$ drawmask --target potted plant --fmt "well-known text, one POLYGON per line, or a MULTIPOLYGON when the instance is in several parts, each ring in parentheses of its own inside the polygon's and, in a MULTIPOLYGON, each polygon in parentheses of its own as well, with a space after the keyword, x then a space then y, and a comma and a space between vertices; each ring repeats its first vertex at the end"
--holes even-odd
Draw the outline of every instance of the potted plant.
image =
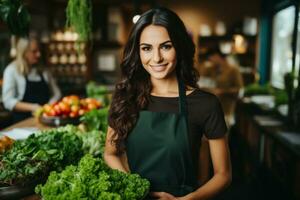
POLYGON ((66 19, 67 17, 66 26, 69 28, 73 29, 79 36, 79 41, 87 41, 89 40, 91 35, 92 15, 92 5, 91 0, 69 0, 68 3, 66 10, 66 19))
POLYGON ((20 36, 24 36, 28 35, 30 19, 30 17, 29 13, 24 5, 21 0, 0 0, 0 17, 8 27, 10 31, 13 35, 20 36))

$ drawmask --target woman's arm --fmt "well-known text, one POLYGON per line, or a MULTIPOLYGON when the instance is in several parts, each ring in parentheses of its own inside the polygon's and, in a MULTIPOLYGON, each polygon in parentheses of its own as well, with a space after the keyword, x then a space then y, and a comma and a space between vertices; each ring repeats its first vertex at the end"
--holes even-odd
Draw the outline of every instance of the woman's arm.
POLYGON ((23 102, 19 101, 21 102, 17 102, 14 107, 13 109, 14 111, 25 112, 32 112, 32 113, 36 111, 37 109, 41 107, 41 105, 35 103, 31 103, 23 102))
POLYGON ((126 173, 130 172, 129 171, 129 168, 127 163, 126 154, 124 153, 121 155, 118 154, 115 145, 113 145, 112 141, 113 137, 112 136, 114 132, 114 130, 110 127, 108 127, 107 135, 106 140, 104 152, 104 159, 108 166, 109 166, 114 169, 117 169, 126 173))
POLYGON ((208 140, 209 144, 210 152, 213 165, 214 173, 213 177, 206 183, 194 192, 187 195, 177 199, 186 200, 205 200, 214 197, 227 187, 230 185, 232 176, 231 167, 230 157, 227 139, 226 140, 226 135, 221 138, 208 140))
POLYGON ((49 88, 51 92, 51 96, 49 100, 49 103, 52 103, 58 101, 61 97, 61 92, 57 84, 55 79, 49 71, 45 71, 46 73, 46 74, 48 81, 49 88))

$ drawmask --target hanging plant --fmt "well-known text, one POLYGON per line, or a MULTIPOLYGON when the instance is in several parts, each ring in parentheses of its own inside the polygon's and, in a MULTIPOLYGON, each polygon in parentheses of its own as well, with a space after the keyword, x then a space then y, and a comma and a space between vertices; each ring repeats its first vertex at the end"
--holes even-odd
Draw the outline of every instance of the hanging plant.
POLYGON ((27 36, 28 34, 29 29, 30 17, 29 13, 24 5, 21 0, 0 0, 0 17, 8 27, 12 34, 18 36, 27 36))
POLYGON ((66 10, 66 26, 69 28, 73 29, 79 36, 79 40, 82 41, 87 41, 89 40, 91 35, 92 15, 92 5, 91 0, 69 0, 68 3, 66 10))

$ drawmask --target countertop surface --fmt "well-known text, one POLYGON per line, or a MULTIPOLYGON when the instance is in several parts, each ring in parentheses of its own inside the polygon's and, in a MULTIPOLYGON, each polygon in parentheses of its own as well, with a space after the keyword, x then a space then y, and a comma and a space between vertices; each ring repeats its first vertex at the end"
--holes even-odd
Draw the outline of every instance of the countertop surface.
POLYGON ((300 131, 294 128, 281 116, 274 114, 274 112, 263 109, 258 105, 253 103, 245 102, 241 101, 244 111, 251 117, 253 121, 260 130, 261 133, 273 138, 279 143, 283 146, 291 151, 295 155, 300 159, 300 131))

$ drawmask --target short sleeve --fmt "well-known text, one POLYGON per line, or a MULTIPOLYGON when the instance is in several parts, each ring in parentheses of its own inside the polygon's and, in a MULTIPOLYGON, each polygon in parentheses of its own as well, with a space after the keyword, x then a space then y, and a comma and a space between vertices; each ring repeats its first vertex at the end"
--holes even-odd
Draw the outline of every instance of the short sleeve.
POLYGON ((4 71, 3 78, 2 95, 4 107, 9 110, 13 110, 13 109, 19 100, 17 97, 18 96, 17 89, 17 82, 15 77, 16 73, 15 69, 11 66, 8 66, 4 71))
POLYGON ((219 138, 225 135, 227 131, 226 122, 225 124, 224 114, 220 103, 216 96, 214 99, 212 99, 210 107, 209 112, 205 121, 204 128, 204 132, 205 136, 209 139, 214 139, 219 138))

